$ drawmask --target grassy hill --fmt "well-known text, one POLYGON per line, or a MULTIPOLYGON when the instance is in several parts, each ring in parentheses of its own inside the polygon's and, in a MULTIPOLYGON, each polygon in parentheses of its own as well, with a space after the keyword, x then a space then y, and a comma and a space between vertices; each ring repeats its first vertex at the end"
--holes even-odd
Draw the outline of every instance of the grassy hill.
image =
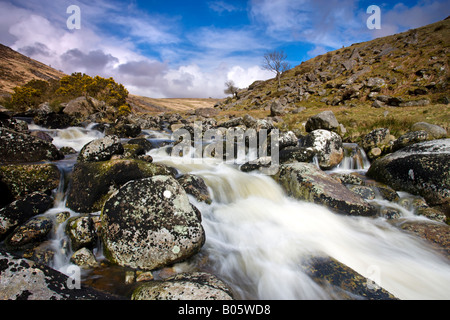
POLYGON ((390 127, 394 134, 405 133, 414 122, 425 121, 443 126, 448 130, 450 122, 450 72, 450 19, 447 19, 433 24, 394 35, 356 44, 318 56, 295 67, 283 74, 280 88, 274 79, 256 82, 247 88, 240 91, 237 98, 229 98, 223 101, 220 107, 223 112, 239 115, 247 113, 260 117, 270 115, 270 109, 273 102, 278 102, 286 113, 280 116, 278 126, 284 129, 302 131, 304 122, 311 116, 325 110, 333 110, 338 120, 346 126, 349 138, 353 139, 368 132, 375 127, 390 127))
POLYGON ((6 95, 12 93, 14 87, 21 86, 34 79, 47 81, 51 79, 59 79, 66 75, 65 74, 38 61, 32 59, 19 53, 4 45, 0 44, 0 95, 6 95))

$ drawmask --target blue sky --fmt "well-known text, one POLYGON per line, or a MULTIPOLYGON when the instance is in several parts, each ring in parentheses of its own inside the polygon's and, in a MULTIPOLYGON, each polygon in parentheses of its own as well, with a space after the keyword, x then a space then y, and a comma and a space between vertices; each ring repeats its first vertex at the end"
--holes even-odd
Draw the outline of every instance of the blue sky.
POLYGON ((114 78, 125 85, 131 93, 153 97, 210 97, 223 98, 224 82, 231 79, 240 87, 246 87, 254 81, 272 78, 273 74, 261 68, 262 57, 265 52, 272 50, 283 50, 287 53, 290 64, 294 66, 319 54, 356 43, 418 27, 444 19, 450 14, 450 2, 446 0, 385 1, 327 0, 210 0, 203 1, 157 0, 144 1, 67 0, 0 0, 0 43, 67 73, 80 72, 114 78), (369 30, 365 24, 369 16, 366 11, 371 4, 381 7, 381 30, 369 30), (71 4, 80 7, 81 28, 73 30, 67 28, 66 22, 70 15, 66 11, 71 4))

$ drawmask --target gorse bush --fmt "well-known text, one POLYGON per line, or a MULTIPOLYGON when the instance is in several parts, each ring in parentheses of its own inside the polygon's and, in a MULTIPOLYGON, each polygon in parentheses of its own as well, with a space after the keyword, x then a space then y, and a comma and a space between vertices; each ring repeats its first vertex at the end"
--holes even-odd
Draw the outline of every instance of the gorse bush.
POLYGON ((14 92, 7 104, 8 106, 16 111, 23 111, 29 108, 37 108, 42 102, 49 102, 50 106, 55 109, 62 103, 67 102, 81 96, 92 97, 105 102, 109 105, 116 108, 126 104, 126 100, 129 94, 126 88, 121 84, 116 83, 113 78, 103 78, 99 76, 92 77, 88 75, 80 73, 73 73, 72 75, 63 77, 59 81, 53 80, 49 82, 40 80, 32 80, 23 86, 14 88, 14 92))

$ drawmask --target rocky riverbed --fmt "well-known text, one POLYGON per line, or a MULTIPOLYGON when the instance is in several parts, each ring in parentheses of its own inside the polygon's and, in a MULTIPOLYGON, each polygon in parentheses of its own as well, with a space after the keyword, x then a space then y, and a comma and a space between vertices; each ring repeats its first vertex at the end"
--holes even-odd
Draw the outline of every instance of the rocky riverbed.
MULTIPOLYGON (((367 135, 360 145, 342 142, 342 129, 331 111, 313 116, 306 124, 306 136, 297 136, 292 132, 279 132, 277 140, 268 143, 279 148, 279 164, 274 175, 263 174, 271 154, 252 160, 235 158, 230 163, 216 157, 196 162, 188 155, 173 156, 178 143, 170 134, 177 130, 201 136, 210 130, 225 134, 230 130, 277 131, 271 119, 256 119, 248 115, 220 121, 198 114, 185 118, 178 114, 130 116, 112 123, 78 122, 64 115, 41 112, 32 116, 1 114, 0 142, 0 187, 2 194, 0 214, 1 262, 1 299, 316 299, 401 299, 428 298, 448 299, 450 282, 449 243, 450 141, 438 126, 419 122, 407 135, 397 138, 390 135, 389 128, 380 128, 367 135), (79 280, 83 285, 75 289, 69 285, 79 280), (400 284, 405 281, 409 283, 404 289, 400 284), (412 273, 424 274, 416 279, 412 273)), ((203 140, 202 151, 209 145, 203 140)))

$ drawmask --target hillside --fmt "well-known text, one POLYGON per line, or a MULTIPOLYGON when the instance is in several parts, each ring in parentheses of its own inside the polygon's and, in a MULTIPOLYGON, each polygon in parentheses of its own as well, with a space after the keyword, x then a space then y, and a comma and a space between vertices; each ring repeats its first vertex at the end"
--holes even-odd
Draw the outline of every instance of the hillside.
POLYGON ((167 98, 159 99, 141 96, 129 95, 127 102, 132 106, 132 110, 136 113, 170 112, 172 111, 177 112, 183 112, 196 109, 203 108, 212 108, 220 99, 196 98, 167 98))
POLYGON ((377 120, 382 127, 383 121, 394 122, 400 128, 416 120, 439 124, 448 129, 450 121, 449 101, 450 97, 449 83, 450 33, 450 18, 445 20, 402 33, 357 44, 318 56, 295 67, 282 75, 281 87, 277 89, 277 82, 273 79, 265 81, 257 81, 247 88, 240 91, 237 98, 229 98, 221 102, 219 107, 222 111, 237 114, 248 113, 260 116, 269 116, 272 104, 276 104, 280 121, 279 126, 284 129, 303 130, 302 124, 310 116, 324 110, 333 110, 338 118, 347 128, 350 134, 360 135, 362 130, 376 125, 377 120))
POLYGON ((0 44, 0 95, 12 93, 14 87, 23 85, 33 79, 43 80, 47 81, 50 79, 59 79, 66 75, 62 72, 54 69, 42 63, 21 54, 4 45, 0 44))

